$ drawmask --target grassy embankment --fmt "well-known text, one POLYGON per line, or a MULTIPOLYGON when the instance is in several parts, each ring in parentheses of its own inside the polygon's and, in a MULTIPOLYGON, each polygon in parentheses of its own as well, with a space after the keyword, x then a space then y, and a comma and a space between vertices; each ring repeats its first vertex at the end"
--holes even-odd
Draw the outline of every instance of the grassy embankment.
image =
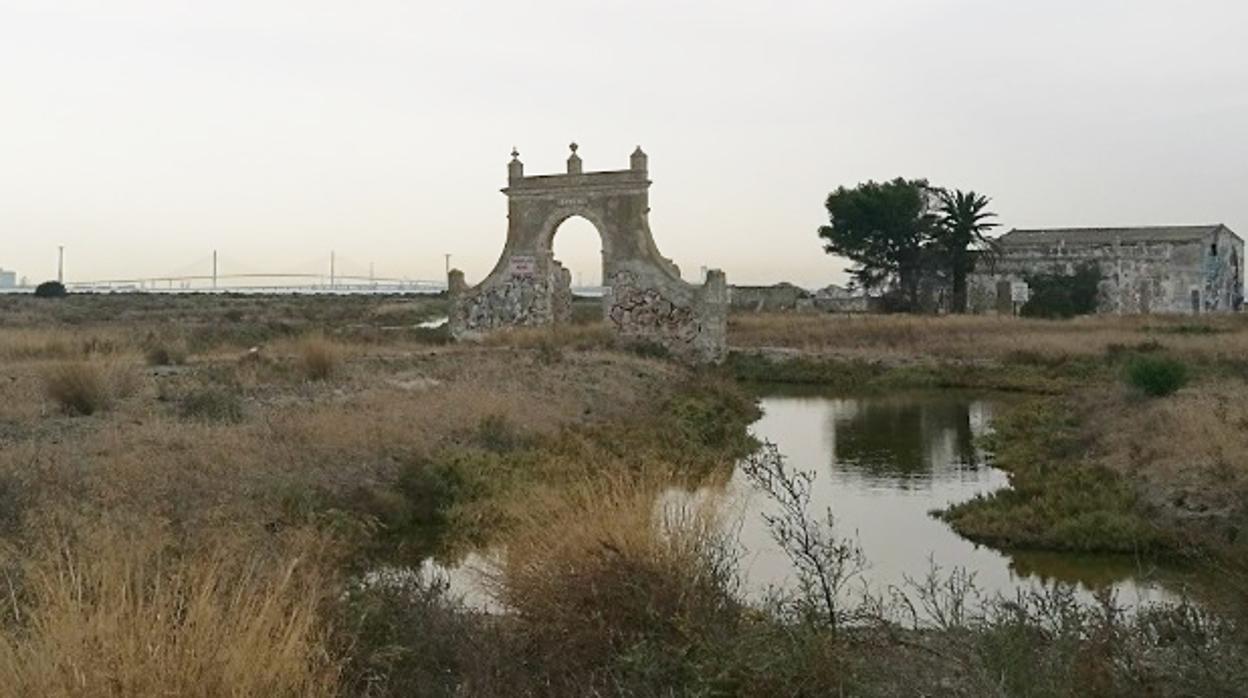
POLYGON ((1248 521, 1248 405, 1242 398, 1248 383, 1248 322, 1236 316, 1189 318, 1165 317, 1099 318, 1053 321, 979 317, 733 316, 730 333, 737 350, 729 366, 742 379, 820 383, 858 391, 899 387, 957 387, 1033 393, 1000 420, 992 442, 996 464, 1010 472, 1013 489, 954 507, 944 516, 964 535, 1000 546, 1188 555, 1218 551, 1235 564, 1248 558, 1241 533, 1248 521), (1191 380, 1173 396, 1149 397, 1124 382, 1124 373, 1142 357, 1169 357, 1186 366, 1191 380))

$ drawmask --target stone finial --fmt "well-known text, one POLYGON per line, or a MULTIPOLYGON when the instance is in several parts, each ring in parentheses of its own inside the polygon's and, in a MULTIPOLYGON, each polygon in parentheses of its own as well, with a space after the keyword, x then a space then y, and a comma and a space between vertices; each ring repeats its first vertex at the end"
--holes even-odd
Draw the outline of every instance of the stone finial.
POLYGON ((638 144, 630 158, 630 168, 635 171, 639 171, 646 172, 648 165, 648 157, 638 144))
POLYGON ((523 164, 519 159, 519 152, 513 145, 513 149, 511 153, 512 158, 508 166, 509 180, 515 180, 523 178, 523 164))
POLYGON ((567 174, 578 174, 582 173, 582 161, 580 157, 577 153, 579 147, 576 142, 572 142, 569 146, 571 153, 567 161, 567 174))

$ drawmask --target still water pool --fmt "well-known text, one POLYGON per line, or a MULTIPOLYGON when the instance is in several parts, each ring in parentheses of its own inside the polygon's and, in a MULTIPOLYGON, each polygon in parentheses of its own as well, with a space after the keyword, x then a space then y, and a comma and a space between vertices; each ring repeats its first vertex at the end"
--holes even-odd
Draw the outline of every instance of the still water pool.
MULTIPOLYGON (((989 465, 980 441, 992 428, 993 416, 1006 406, 1002 399, 984 398, 953 392, 928 392, 849 397, 770 394, 761 400, 764 415, 752 428, 758 438, 775 444, 790 466, 814 474, 811 509, 816 516, 830 508, 835 518, 838 537, 856 538, 869 564, 861 579, 876 593, 909 588, 909 580, 923 580, 935 564, 947 574, 957 567, 973 574, 978 589, 990 596, 999 593, 1007 596, 1059 582, 1074 585, 1090 601, 1094 590, 1112 587, 1120 604, 1128 606, 1174 598, 1161 580, 1166 576, 1146 563, 1124 556, 1094 556, 1051 553, 1010 555, 966 540, 930 512, 1009 486, 1007 474, 989 465)), ((739 530, 747 590, 758 594, 770 587, 789 588, 795 583, 792 565, 773 539, 761 514, 776 509, 739 469, 728 483, 725 492, 739 530)))

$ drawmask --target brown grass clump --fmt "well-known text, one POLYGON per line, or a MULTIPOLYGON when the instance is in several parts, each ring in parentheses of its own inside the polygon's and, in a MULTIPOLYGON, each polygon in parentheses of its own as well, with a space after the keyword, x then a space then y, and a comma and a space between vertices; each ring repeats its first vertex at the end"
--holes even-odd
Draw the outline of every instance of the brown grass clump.
POLYGON ((334 696, 337 668, 324 651, 324 633, 316 613, 326 588, 312 554, 318 543, 310 537, 293 543, 287 551, 266 555, 234 543, 220 543, 180 553, 172 548, 168 531, 149 523, 132 528, 113 521, 47 535, 47 541, 21 563, 0 630, 0 696, 334 696))
POLYGON ((181 340, 157 342, 148 346, 145 352, 145 357, 148 364, 154 366, 178 366, 186 363, 189 351, 185 341, 181 340))
POLYGON ((496 600, 513 612, 523 644, 537 654, 549 675, 574 683, 604 669, 611 660, 637 647, 670 649, 672 659, 697 642, 690 632, 703 637, 726 631, 737 619, 735 552, 718 523, 715 502, 708 500, 682 507, 663 505, 663 478, 646 476, 638 478, 596 478, 525 503, 514 517, 517 524, 499 561, 485 576, 496 600))
POLYGON ((1242 397, 1248 385, 1234 379, 1178 392, 1164 400, 1142 400, 1121 389, 1087 397, 1090 417, 1087 432, 1096 435, 1096 453, 1099 461, 1130 479, 1156 511, 1164 512, 1168 517, 1209 530, 1233 531, 1248 523, 1248 405, 1242 397))
POLYGON ((54 364, 44 371, 44 389, 47 396, 59 405, 66 414, 91 415, 106 408, 110 400, 110 396, 106 371, 98 364, 87 361, 68 361, 54 364))
POLYGON ((313 381, 324 381, 329 379, 339 370, 343 360, 344 351, 340 345, 322 336, 310 336, 301 341, 297 347, 297 358, 299 367, 305 379, 313 381))
POLYGON ((72 415, 91 415, 109 408, 115 400, 127 398, 136 394, 142 388, 142 379, 132 365, 119 361, 104 363, 88 360, 59 362, 45 368, 42 373, 44 394, 58 404, 64 413, 72 415))

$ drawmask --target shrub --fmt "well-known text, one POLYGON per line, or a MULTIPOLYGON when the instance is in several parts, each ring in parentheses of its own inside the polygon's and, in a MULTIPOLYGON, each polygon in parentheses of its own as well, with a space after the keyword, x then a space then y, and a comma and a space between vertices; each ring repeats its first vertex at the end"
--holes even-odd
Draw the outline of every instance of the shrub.
POLYGON ((480 497, 485 487, 476 475, 480 468, 481 452, 448 450, 438 453, 437 459, 419 460, 409 464, 400 472, 395 488, 403 497, 406 507, 406 518, 405 525, 434 532, 448 523, 451 507, 480 497))
POLYGON ((484 449, 497 453, 504 453, 524 446, 529 441, 505 415, 498 414, 484 416, 480 421, 473 435, 473 440, 484 449))
POLYGON ((1025 317, 1064 318, 1090 314, 1096 312, 1100 281, 1103 275, 1096 264, 1084 264, 1075 269, 1072 274, 1052 273, 1029 275, 1025 279, 1030 289, 1030 298, 1020 311, 1025 317))
POLYGON ((712 501, 681 507, 674 503, 656 515, 655 504, 667 483, 596 478, 547 501, 530 502, 519 518, 500 559, 486 573, 488 586, 495 599, 509 610, 512 627, 550 695, 690 695, 688 688, 699 668, 719 657, 717 653, 703 653, 713 639, 736 636, 740 617, 737 600, 736 550, 723 532, 712 501))
POLYGON ((322 381, 330 379, 338 369, 342 358, 342 350, 337 344, 323 337, 315 336, 304 339, 299 346, 298 360, 300 369, 307 380, 322 381))
POLYGON ((467 673, 481 673, 481 652, 489 645, 500 645, 497 639, 485 637, 487 629, 449 593, 446 581, 417 573, 409 569, 384 568, 368 574, 359 585, 348 589, 337 609, 334 640, 339 654, 347 658, 341 678, 350 695, 371 696, 447 696, 465 695, 460 687, 467 673))
POLYGON ((45 394, 59 405, 66 414, 90 415, 105 408, 109 401, 108 381, 104 372, 98 364, 80 361, 58 363, 46 370, 43 377, 45 394))
POLYGON ((34 292, 35 296, 41 298, 60 298, 65 297, 68 293, 66 288, 60 281, 45 281, 37 286, 34 292))
POLYGON ((215 422, 238 423, 244 419, 244 405, 237 392, 218 386, 209 386, 185 395, 179 402, 178 411, 181 418, 215 422))
POLYGON ((1165 357, 1143 356, 1135 359, 1128 365, 1126 377, 1127 382, 1147 395, 1155 397, 1170 395, 1185 385, 1188 379, 1188 373, 1186 365, 1177 360, 1165 357))
POLYGON ((170 366, 181 365, 186 362, 188 352, 185 342, 179 341, 158 341, 149 345, 145 352, 145 357, 149 365, 156 366, 170 366))

